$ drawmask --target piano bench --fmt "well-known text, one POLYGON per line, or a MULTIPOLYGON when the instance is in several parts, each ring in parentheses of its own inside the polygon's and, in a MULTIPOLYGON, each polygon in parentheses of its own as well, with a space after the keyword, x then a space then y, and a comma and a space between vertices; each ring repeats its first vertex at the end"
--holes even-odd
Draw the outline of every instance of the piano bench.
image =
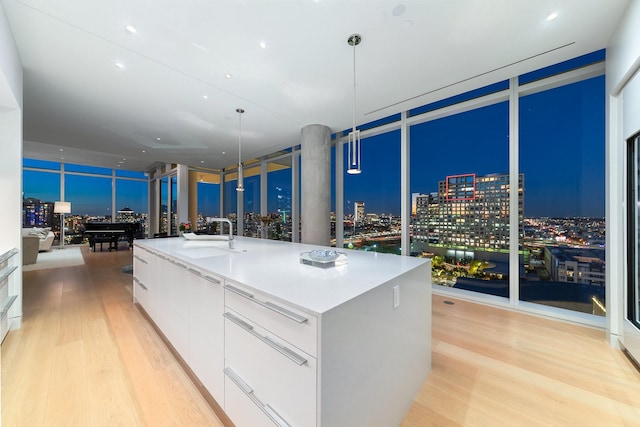
POLYGON ((92 248, 94 253, 96 250, 96 244, 100 244, 101 252, 103 249, 103 244, 108 243, 109 245, 108 250, 110 251, 113 249, 117 250, 117 237, 110 235, 93 235, 89 242, 91 250, 92 248))

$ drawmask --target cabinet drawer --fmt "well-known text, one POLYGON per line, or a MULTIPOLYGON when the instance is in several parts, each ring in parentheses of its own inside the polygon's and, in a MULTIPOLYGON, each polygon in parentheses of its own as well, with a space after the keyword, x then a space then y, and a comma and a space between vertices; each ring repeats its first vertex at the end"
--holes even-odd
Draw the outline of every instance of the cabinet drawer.
POLYGON ((144 308, 147 313, 151 313, 149 301, 150 301, 149 296, 149 289, 146 283, 134 276, 133 279, 133 288, 134 300, 140 304, 144 308))
POLYGON ((317 372, 316 359, 231 310, 225 310, 225 365, 251 386, 255 398, 264 405, 268 405, 284 420, 292 426, 312 426, 316 424, 316 380, 317 372))
MULTIPOLYGON (((264 411, 264 405, 252 398, 252 391, 243 384, 242 381, 232 370, 226 369, 224 383, 225 391, 225 412, 237 427, 270 427, 279 426, 275 422, 270 419, 264 411), (243 388, 238 385, 238 383, 242 384, 243 388)), ((279 423, 283 427, 288 425, 279 423)))
POLYGON ((290 307, 278 301, 269 298, 257 292, 248 290, 238 285, 232 283, 224 285, 225 293, 225 306, 237 312, 251 321, 292 344, 312 356, 317 358, 317 317, 290 307))

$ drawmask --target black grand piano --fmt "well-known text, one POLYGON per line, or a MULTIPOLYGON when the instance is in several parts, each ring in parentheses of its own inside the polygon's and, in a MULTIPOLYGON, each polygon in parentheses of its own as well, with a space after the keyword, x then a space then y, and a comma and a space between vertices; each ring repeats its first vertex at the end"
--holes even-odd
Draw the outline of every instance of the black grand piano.
POLYGON ((96 244, 100 244, 101 252, 103 248, 103 244, 108 243, 108 250, 117 250, 119 241, 127 241, 130 249, 132 248, 134 239, 141 231, 141 223, 125 222, 116 223, 106 222, 87 222, 85 225, 84 234, 88 236, 90 248, 95 252, 96 248, 96 244))

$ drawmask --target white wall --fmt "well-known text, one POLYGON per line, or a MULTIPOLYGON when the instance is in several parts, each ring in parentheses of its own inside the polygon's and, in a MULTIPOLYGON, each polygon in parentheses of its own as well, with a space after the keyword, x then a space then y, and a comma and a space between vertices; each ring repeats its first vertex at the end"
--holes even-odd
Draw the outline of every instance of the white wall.
POLYGON ((8 294, 18 296, 8 312, 7 326, 11 328, 20 328, 22 319, 22 249, 21 228, 22 192, 22 67, 13 37, 1 2, 0 5, 0 62, 0 185, 3 207, 0 211, 0 255, 16 247, 20 252, 9 260, 9 265, 14 265, 19 268, 11 274, 7 280, 8 294))
POLYGON ((625 290, 628 270, 626 260, 626 181, 625 168, 626 150, 625 141, 640 128, 640 100, 640 77, 634 77, 640 65, 640 33, 638 29, 640 22, 640 0, 632 0, 609 44, 607 51, 606 85, 608 94, 607 107, 606 176, 607 182, 606 213, 607 219, 607 243, 607 328, 611 344, 615 346, 620 342, 633 354, 636 359, 640 361, 640 333, 625 320, 626 316, 625 290))
MULTIPOLYGON (((4 207, 0 211, 0 254, 15 247, 21 249, 22 178, 21 168, 22 158, 22 67, 17 50, 2 4, 0 3, 0 67, 0 185, 4 207)), ((19 287, 21 292, 21 277, 18 283, 12 283, 12 287, 19 287)), ((21 275, 22 271, 12 274, 12 280, 21 275)))

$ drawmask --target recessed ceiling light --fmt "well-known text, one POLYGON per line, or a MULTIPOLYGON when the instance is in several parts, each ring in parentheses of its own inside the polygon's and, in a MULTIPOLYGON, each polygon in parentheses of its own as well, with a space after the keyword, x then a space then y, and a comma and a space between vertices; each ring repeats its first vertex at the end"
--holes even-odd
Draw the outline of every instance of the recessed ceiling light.
POLYGON ((123 157, 123 161, 126 161, 128 159, 124 158, 123 157))
POLYGON ((223 150, 222 155, 226 155, 226 151, 225 153, 223 150))
POLYGON ((263 49, 265 49, 267 47, 266 42, 262 41, 259 44, 259 46, 263 49))
POLYGON ((558 13, 556 12, 552 12, 552 13, 548 15, 546 19, 547 21, 551 21, 557 18, 558 17, 558 13))
POLYGON ((395 16, 399 16, 403 15, 406 11, 406 5, 405 5, 401 3, 399 4, 398 4, 393 8, 392 13, 395 16))
POLYGON ((60 153, 61 152, 65 150, 62 148, 59 149, 60 153))
POLYGON ((208 96, 207 95, 203 95, 203 99, 208 99, 208 96))
POLYGON ((146 150, 142 150, 142 153, 146 153, 146 150))
POLYGON ((162 139, 159 137, 155 138, 159 141, 162 139))
POLYGON ((61 161, 62 160, 66 159, 64 157, 60 157, 61 161))
POLYGON ((232 75, 230 73, 226 73, 225 76, 225 78, 230 79, 232 78, 232 75))
POLYGON ((130 33, 134 34, 138 31, 137 30, 134 25, 129 24, 131 25, 128 25, 124 28, 130 33))
POLYGON ((204 160, 201 160, 201 163, 204 163, 204 160))
POLYGON ((124 69, 124 65, 121 63, 118 62, 114 63, 114 65, 115 67, 120 69, 124 69))

